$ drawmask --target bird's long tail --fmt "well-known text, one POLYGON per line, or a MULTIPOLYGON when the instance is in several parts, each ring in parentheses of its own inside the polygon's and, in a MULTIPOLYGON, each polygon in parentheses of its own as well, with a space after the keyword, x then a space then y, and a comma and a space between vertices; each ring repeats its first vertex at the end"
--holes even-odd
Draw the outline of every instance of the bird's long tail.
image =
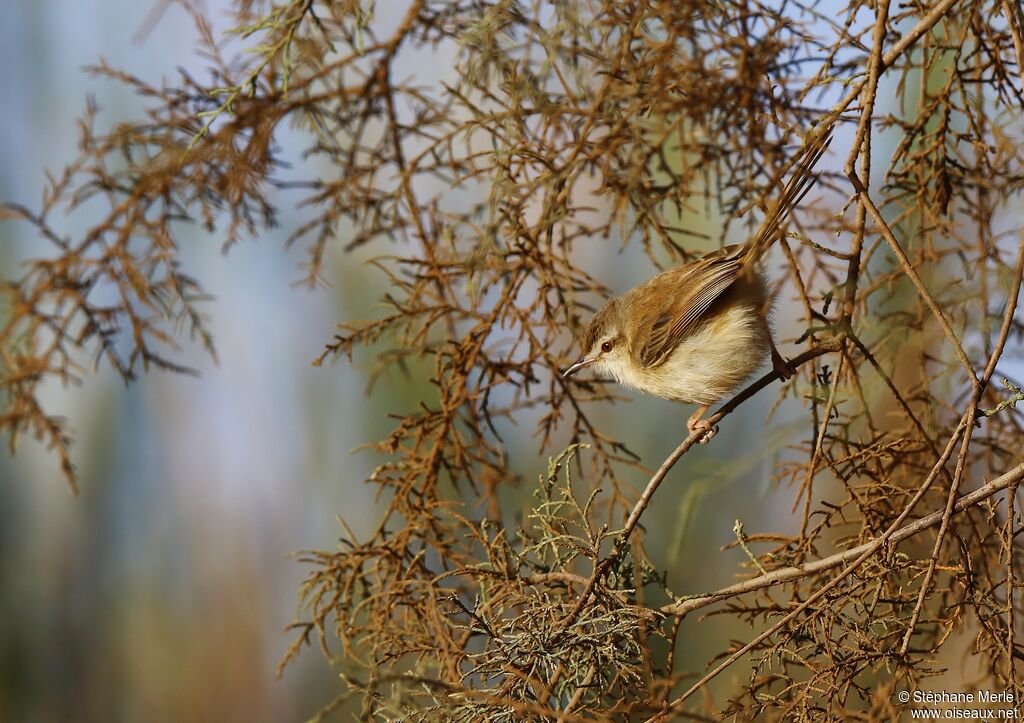
MULTIPOLYGON (((787 183, 780 198, 770 207, 756 234, 749 243, 744 258, 744 264, 758 260, 782 234, 786 222, 792 210, 798 205, 817 179, 814 173, 814 167, 831 142, 831 129, 816 139, 804 149, 802 158, 797 164, 792 176, 787 183)), ((782 177, 777 177, 772 185, 778 184, 782 177)))

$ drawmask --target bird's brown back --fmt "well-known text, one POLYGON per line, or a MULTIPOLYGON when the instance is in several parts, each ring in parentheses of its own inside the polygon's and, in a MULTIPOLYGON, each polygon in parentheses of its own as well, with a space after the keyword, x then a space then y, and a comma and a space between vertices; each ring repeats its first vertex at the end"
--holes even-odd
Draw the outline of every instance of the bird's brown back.
POLYGON ((705 313, 715 302, 738 278, 743 267, 743 261, 746 245, 731 245, 707 255, 698 260, 661 273, 620 297, 621 317, 630 321, 623 330, 632 356, 641 367, 654 367, 664 362, 680 342, 703 323, 705 313))

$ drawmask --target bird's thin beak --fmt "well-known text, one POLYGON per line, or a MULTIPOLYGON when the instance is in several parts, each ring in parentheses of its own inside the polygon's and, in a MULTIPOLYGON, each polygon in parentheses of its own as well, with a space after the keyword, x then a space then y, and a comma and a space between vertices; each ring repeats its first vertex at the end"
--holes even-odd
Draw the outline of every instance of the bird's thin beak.
POLYGON ((585 357, 582 357, 562 372, 562 377, 567 378, 580 369, 593 363, 596 360, 585 357))

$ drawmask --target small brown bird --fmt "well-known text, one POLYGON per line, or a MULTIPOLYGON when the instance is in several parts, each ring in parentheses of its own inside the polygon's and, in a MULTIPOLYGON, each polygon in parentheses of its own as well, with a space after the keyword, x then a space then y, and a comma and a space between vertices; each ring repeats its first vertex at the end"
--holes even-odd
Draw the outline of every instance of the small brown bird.
POLYGON ((776 349, 769 326, 770 296, 759 261, 766 250, 782 235, 786 219, 813 183, 812 169, 831 141, 827 136, 810 145, 778 202, 770 208, 754 239, 745 244, 727 246, 697 260, 659 274, 605 304, 591 320, 583 340, 584 355, 562 373, 565 378, 588 366, 599 376, 668 400, 700 405, 687 422, 689 431, 704 430, 701 442, 708 442, 717 430, 701 417, 712 404, 726 397, 761 366, 769 352, 774 369, 783 380, 792 377, 793 371, 776 349))

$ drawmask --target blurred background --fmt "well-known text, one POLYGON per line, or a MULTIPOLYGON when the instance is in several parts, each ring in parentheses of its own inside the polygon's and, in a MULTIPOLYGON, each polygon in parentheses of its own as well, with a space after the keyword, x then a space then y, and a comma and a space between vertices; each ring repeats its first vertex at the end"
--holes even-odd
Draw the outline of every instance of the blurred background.
MULTIPOLYGON (((391 428, 386 412, 407 409, 431 393, 426 379, 391 379, 367 396, 365 368, 344 363, 310 366, 340 320, 370 316, 385 279, 361 264, 381 248, 328 261, 330 287, 312 291, 294 286, 302 253, 282 249, 297 215, 284 200, 279 231, 221 253, 220 239, 200 232, 182 240, 190 270, 216 298, 208 304, 221 362, 215 366, 198 348, 187 347, 178 359, 200 370, 197 378, 153 372, 127 388, 104 366, 88 372, 83 387, 48 390, 50 408, 71 420, 82 492, 72 494, 51 454, 25 439, 14 456, 0 451, 0 721, 306 720, 339 692, 339 682, 316 649, 301 656, 278 681, 273 673, 292 637, 283 629, 295 617, 304 567, 291 556, 302 549, 333 549, 340 534, 335 515, 342 515, 359 534, 376 523, 374 489, 362 483, 379 460, 354 446, 380 439, 391 428)), ((143 103, 115 83, 89 77, 81 68, 102 59, 156 84, 182 67, 205 78, 203 62, 193 53, 194 28, 183 12, 171 5, 153 26, 153 3, 128 0, 39 0, 0 3, 0 96, 7 100, 0 118, 0 198, 37 208, 48 168, 56 173, 76 154, 76 122, 89 94, 96 96, 104 125, 141 114, 143 103)), ((735 548, 721 553, 738 515, 750 531, 793 531, 792 492, 770 488, 767 472, 786 442, 803 432, 799 402, 783 406, 765 423, 774 395, 766 393, 728 420, 715 443, 686 456, 645 519, 653 552, 679 595, 732 583, 744 554, 735 548)), ((624 440, 654 468, 680 440, 690 410, 631 394, 633 402, 600 410, 596 419, 611 436, 624 440)), ((650 275, 651 267, 632 246, 621 256, 610 243, 606 254, 587 257, 587 266, 618 293, 650 275)), ((5 279, 18 274, 20 261, 49 250, 26 224, 0 225, 0 269, 5 279)), ((749 635, 711 620, 698 625, 687 621, 683 654, 695 669, 732 637, 749 635)), ((521 500, 545 465, 527 428, 520 430, 509 453, 525 478, 521 500)), ((801 332, 783 303, 775 319, 784 354, 801 332)), ((446 58, 407 71, 426 82, 449 71, 446 58)), ((207 0, 208 13, 223 26, 225 0, 207 0)), ((727 689, 747 673, 740 667, 716 684, 727 689)), ((378 17, 389 18, 388 2, 377 2, 378 17)), ((712 220, 701 230, 716 238, 712 220)))
MULTIPOLYGON (((352 447, 383 435, 388 426, 383 414, 372 415, 363 393, 365 379, 342 364, 315 369, 310 364, 348 310, 350 297, 372 300, 377 290, 359 288, 359 264, 333 264, 339 275, 326 290, 295 289, 300 256, 282 251, 283 236, 264 238, 221 255, 219 239, 199 234, 182 240, 190 269, 216 298, 209 304, 220 360, 217 366, 197 347, 187 347, 178 359, 200 370, 199 377, 149 373, 127 389, 105 366, 87 370, 83 387, 49 390, 49 409, 70 419, 82 491, 73 495, 50 454, 27 438, 14 456, 0 451, 0 721, 303 721, 337 693, 337 680, 318 653, 302 656, 279 681, 273 673, 291 638, 283 629, 295 616, 304 568, 290 556, 301 549, 333 547, 337 538, 335 515, 343 512, 357 528, 372 523, 373 500, 361 483, 374 464, 368 454, 349 454, 352 447)), ((151 27, 153 3, 128 0, 47 0, 0 3, 0 91, 6 102, 0 120, 0 198, 38 209, 47 169, 57 173, 76 155, 76 120, 93 94, 101 108, 101 124, 139 116, 144 104, 114 82, 94 79, 81 69, 103 58, 153 83, 173 78, 179 65, 205 78, 204 65, 194 51, 192 20, 174 5, 151 27)), ((0 225, 0 272, 5 279, 19 274, 20 260, 49 251, 26 224, 0 225)), ((68 235, 80 234, 88 218, 80 214, 63 225, 68 235)), ((207 2, 210 15, 224 26, 223 2, 207 2)))

